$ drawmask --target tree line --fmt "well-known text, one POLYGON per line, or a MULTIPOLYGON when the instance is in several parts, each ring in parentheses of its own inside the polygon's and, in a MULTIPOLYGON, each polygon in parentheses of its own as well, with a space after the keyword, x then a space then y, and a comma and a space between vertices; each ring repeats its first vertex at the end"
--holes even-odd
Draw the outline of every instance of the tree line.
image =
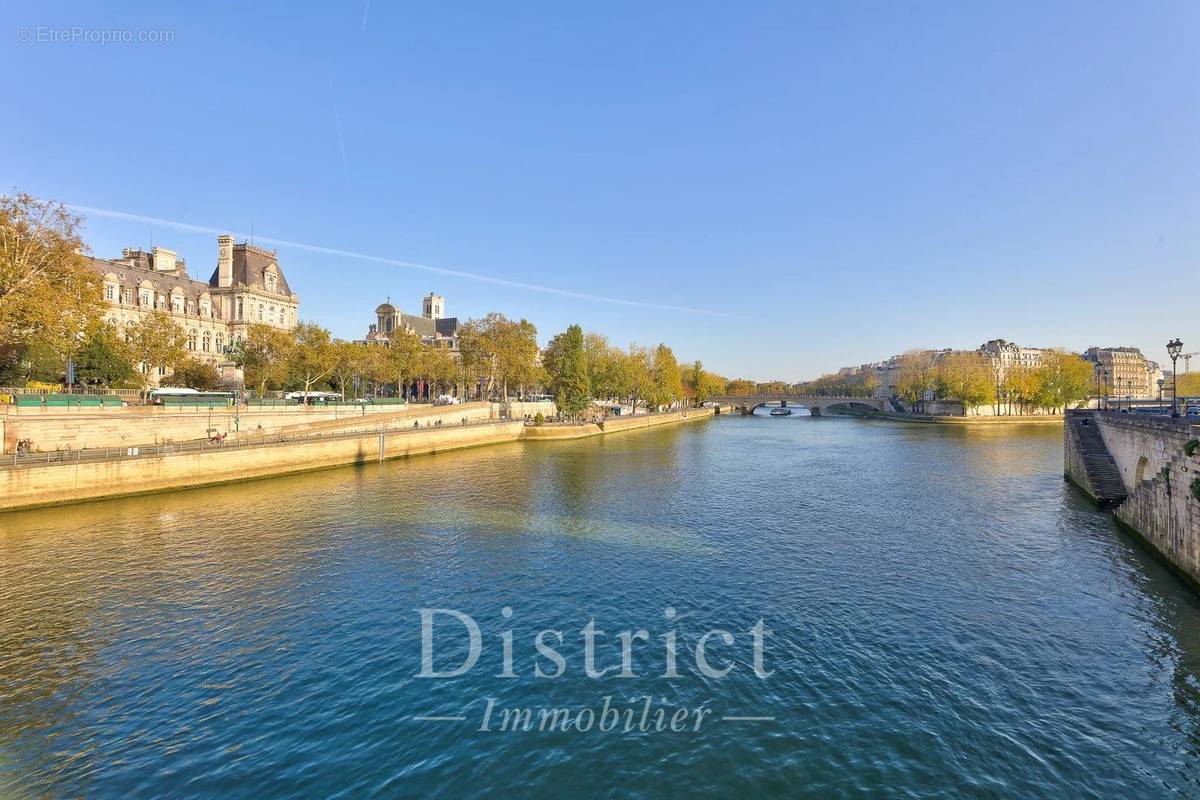
POLYGON ((910 351, 899 358, 896 395, 916 410, 922 410, 928 398, 961 401, 966 408, 991 405, 996 414, 1026 413, 1035 410, 1058 412, 1089 397, 1093 388, 1093 364, 1077 355, 1058 350, 1043 350, 1040 365, 1025 368, 1008 366, 979 352, 954 352, 910 351))

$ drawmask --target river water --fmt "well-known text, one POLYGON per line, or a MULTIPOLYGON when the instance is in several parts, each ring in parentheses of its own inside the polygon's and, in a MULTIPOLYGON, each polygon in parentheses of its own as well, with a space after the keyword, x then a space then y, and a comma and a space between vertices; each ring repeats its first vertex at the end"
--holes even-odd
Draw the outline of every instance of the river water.
MULTIPOLYGON (((1198 795, 1200 602, 1153 558, 1063 483, 1060 427, 964 429, 830 418, 734 417, 586 441, 504 446, 241 484, 0 516, 0 797, 593 796, 1185 797, 1198 795), (480 628, 480 657, 458 677, 423 677, 420 608, 456 611, 480 628), (594 618, 596 677, 588 677, 582 629, 594 618), (547 629, 565 667, 538 653, 534 636, 547 629), (630 631, 630 677, 622 677, 619 631, 630 631), (675 635, 678 677, 667 677, 667 637, 675 635), (762 674, 756 671, 751 629, 760 619, 762 674), (512 678, 504 673, 503 633, 512 632, 512 678), (706 632, 706 670, 694 647, 706 632)), ((432 614, 430 672, 450 673, 470 656, 469 628, 449 611, 432 614)))

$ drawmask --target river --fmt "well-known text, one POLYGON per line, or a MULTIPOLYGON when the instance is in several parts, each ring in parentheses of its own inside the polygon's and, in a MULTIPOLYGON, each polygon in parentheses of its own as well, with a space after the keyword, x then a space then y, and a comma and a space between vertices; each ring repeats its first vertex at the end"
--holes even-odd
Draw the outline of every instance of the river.
POLYGON ((514 796, 837 796, 1178 797, 1198 794, 1200 603, 1174 576, 1062 480, 1061 429, 1053 426, 978 429, 829 418, 722 417, 712 421, 574 442, 516 444, 239 484, 0 516, 0 797, 141 797, 514 796), (457 677, 423 677, 421 609, 430 609, 430 673, 451 673, 471 659, 469 619, 481 631, 478 661, 457 677), (561 676, 554 660, 538 650, 534 638, 543 630, 561 631, 561 676), (593 627, 595 678, 586 673, 584 626, 593 627), (621 631, 630 632, 628 677, 622 677, 621 631), (512 632, 511 677, 505 677, 504 633, 512 632), (668 676, 670 637, 676 641, 677 677, 668 676))

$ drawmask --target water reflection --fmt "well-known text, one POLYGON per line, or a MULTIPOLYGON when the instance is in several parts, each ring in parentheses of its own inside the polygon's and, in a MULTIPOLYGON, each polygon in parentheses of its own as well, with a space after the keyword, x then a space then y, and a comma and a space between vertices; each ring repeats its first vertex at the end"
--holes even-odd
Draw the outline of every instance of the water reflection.
POLYGON ((0 794, 119 796, 284 796, 370 793, 401 775, 412 794, 477 795, 570 780, 597 768, 677 791, 793 796, 801 786, 821 795, 1007 793, 1022 796, 1155 796, 1196 792, 1200 603, 1177 579, 1062 482, 1060 431, 1039 426, 1006 430, 894 425, 850 419, 729 419, 556 445, 511 446, 5 516, 0 549, 0 794), (506 602, 518 608, 519 622, 567 628, 594 614, 616 626, 661 625, 663 605, 678 605, 683 619, 741 628, 762 615, 777 632, 776 676, 769 680, 650 682, 626 688, 569 677, 551 687, 526 678, 498 687, 495 666, 435 687, 415 681, 413 608, 447 604, 493 620, 506 602), (414 710, 455 710, 497 691, 517 702, 590 702, 598 692, 650 692, 734 710, 768 709, 778 725, 717 730, 690 738, 487 738, 464 728, 412 728, 414 710))

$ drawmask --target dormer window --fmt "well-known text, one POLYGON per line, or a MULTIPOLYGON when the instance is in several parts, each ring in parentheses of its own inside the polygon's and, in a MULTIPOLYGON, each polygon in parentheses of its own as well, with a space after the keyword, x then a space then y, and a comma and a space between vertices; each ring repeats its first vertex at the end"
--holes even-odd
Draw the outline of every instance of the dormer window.
POLYGON ((148 290, 144 290, 140 292, 140 304, 144 307, 152 307, 153 296, 152 292, 148 290))
POLYGON ((184 307, 184 302, 182 297, 178 295, 172 295, 171 301, 172 311, 175 313, 183 313, 184 307))
POLYGON ((266 277, 266 287, 269 292, 276 292, 276 276, 273 274, 268 274, 266 277))

